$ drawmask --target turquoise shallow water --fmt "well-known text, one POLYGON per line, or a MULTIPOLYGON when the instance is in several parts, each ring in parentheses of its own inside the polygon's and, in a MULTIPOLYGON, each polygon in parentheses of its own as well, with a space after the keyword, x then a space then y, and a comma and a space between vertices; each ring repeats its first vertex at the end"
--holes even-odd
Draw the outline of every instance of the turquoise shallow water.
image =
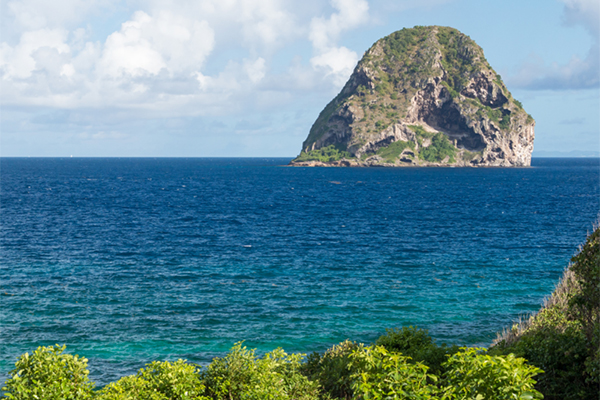
POLYGON ((533 168, 505 169, 364 169, 282 168, 288 159, 0 159, 1 175, 0 230, 0 382, 5 379, 17 356, 40 345, 67 344, 69 351, 88 357, 92 379, 101 385, 133 372, 151 360, 184 358, 205 364, 240 340, 264 352, 281 345, 288 351, 318 351, 347 338, 370 343, 388 327, 415 325, 427 328, 441 342, 488 345, 498 332, 519 316, 537 310, 597 218, 600 207, 598 159, 534 159, 533 168))

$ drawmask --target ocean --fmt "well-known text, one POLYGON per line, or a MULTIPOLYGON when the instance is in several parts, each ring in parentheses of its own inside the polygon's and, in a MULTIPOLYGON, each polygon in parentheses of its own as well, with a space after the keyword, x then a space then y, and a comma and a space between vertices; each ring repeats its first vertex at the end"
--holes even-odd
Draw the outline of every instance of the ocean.
POLYGON ((41 345, 66 344, 68 352, 89 358, 90 378, 100 386, 136 371, 150 361, 185 359, 202 365, 223 354, 238 340, 262 353, 281 346, 288 352, 321 351, 347 338, 370 344, 388 328, 413 325, 426 329, 441 343, 487 346, 504 327, 539 308, 600 216, 600 159, 533 159, 531 168, 286 168, 289 158, 1 158, 0 163, 0 383, 6 379, 18 356, 41 345))

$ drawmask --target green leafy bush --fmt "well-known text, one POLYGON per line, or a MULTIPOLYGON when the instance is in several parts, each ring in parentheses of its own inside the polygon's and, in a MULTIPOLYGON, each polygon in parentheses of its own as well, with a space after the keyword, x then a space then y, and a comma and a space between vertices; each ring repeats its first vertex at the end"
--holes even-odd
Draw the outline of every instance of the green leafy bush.
POLYGON ((125 377, 114 383, 108 385, 99 393, 99 400, 124 400, 141 398, 155 400, 169 400, 208 399, 202 396, 205 390, 200 378, 198 367, 180 359, 172 363, 167 361, 163 362, 154 361, 143 368, 134 376, 125 377))
POLYGON ((543 393, 546 399, 567 400, 584 399, 592 393, 585 381, 585 361, 587 354, 585 338, 578 329, 568 328, 563 333, 551 327, 545 327, 532 330, 524 335, 513 345, 505 348, 501 345, 490 352, 494 354, 508 354, 512 353, 520 357, 525 357, 530 363, 543 369, 544 373, 538 379, 536 389, 543 393))
POLYGON ((302 372, 311 380, 317 382, 320 386, 322 396, 329 396, 336 399, 350 399, 353 397, 352 382, 352 376, 357 370, 355 361, 353 369, 350 364, 351 360, 350 355, 363 346, 351 341, 347 340, 337 345, 333 346, 322 355, 316 352, 309 355, 306 362, 302 367, 302 372))
POLYGON ((132 375, 121 378, 117 382, 111 383, 106 386, 98 393, 97 398, 99 400, 135 400, 139 399, 152 400, 169 400, 163 393, 161 393, 154 390, 149 382, 135 375, 132 375))
POLYGON ((10 373, 11 377, 5 383, 4 391, 7 398, 12 399, 25 400, 34 399, 38 400, 71 399, 88 399, 92 397, 94 384, 88 380, 87 359, 63 353, 67 346, 54 345, 46 347, 40 346, 30 355, 26 353, 19 357, 14 368, 10 373))
POLYGON ((600 320, 600 226, 594 230, 594 231, 587 239, 585 243, 580 250, 571 260, 572 263, 570 268, 574 273, 579 289, 573 295, 569 302, 569 313, 572 318, 581 322, 585 334, 589 342, 597 349, 600 344, 598 336, 599 332, 598 328, 600 320))
POLYGON ((390 352, 381 346, 372 346, 364 348, 360 348, 354 351, 351 355, 352 362, 359 365, 358 371, 351 375, 354 379, 352 385, 356 399, 374 400, 393 399, 436 399, 438 389, 433 383, 437 382, 437 376, 427 374, 428 367, 418 362, 411 362, 410 358, 394 352, 390 352))
POLYGON ((444 378, 444 390, 446 398, 465 400, 469 399, 486 400, 543 399, 542 394, 535 390, 533 377, 543 371, 538 368, 526 364, 526 359, 518 358, 511 354, 507 356, 488 356, 485 349, 469 348, 463 348, 463 350, 451 356, 445 364, 447 371, 444 378))
POLYGON ((549 400, 568 400, 596 398, 600 384, 599 315, 600 265, 599 244, 600 228, 597 227, 577 254, 571 259, 572 263, 551 297, 540 311, 524 323, 519 324, 500 338, 490 351, 496 354, 507 354, 512 353, 525 358, 531 363, 543 369, 546 373, 541 376, 536 387, 549 400))
POLYGON ((500 121, 499 122, 499 127, 504 130, 506 130, 510 128, 510 116, 508 115, 503 115, 500 121))
POLYGON ((310 381, 299 372, 303 355, 297 354, 288 355, 281 348, 267 354, 261 359, 257 358, 254 350, 249 350, 242 346, 242 343, 237 343, 224 358, 215 358, 203 373, 203 380, 206 385, 205 395, 216 400, 236 400, 291 399, 306 400, 317 399, 319 390, 318 385, 310 381))
POLYGON ((386 330, 386 334, 379 337, 376 342, 376 345, 386 348, 388 351, 397 352, 409 357, 416 362, 422 362, 430 368, 430 373, 437 375, 441 375, 444 371, 443 365, 447 360, 449 356, 459 351, 459 346, 448 346, 444 343, 439 347, 426 330, 411 326, 386 330))
POLYGON ((431 144, 427 147, 420 149, 419 154, 420 158, 426 161, 431 162, 440 162, 444 160, 444 158, 448 157, 450 163, 455 162, 455 157, 457 149, 454 146, 449 140, 447 136, 442 133, 436 133, 431 140, 431 144))

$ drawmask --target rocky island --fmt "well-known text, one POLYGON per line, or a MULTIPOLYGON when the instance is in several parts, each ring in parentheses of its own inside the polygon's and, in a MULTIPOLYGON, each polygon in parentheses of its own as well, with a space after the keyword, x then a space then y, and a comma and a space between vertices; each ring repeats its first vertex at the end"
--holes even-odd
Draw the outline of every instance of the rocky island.
POLYGON ((379 40, 366 52, 342 90, 320 113, 302 147, 301 153, 289 164, 295 166, 530 166, 533 147, 535 121, 512 96, 501 79, 486 60, 482 49, 466 35, 453 28, 436 26, 403 29, 379 40))

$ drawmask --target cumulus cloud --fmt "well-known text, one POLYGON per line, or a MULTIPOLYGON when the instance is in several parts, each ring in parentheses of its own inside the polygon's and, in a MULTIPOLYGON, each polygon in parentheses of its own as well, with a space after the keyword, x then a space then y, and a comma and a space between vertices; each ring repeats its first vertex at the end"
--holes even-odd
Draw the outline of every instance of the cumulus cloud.
POLYGON ((328 93, 340 89, 359 59, 357 53, 338 43, 344 33, 369 22, 369 7, 366 0, 332 0, 329 14, 313 17, 323 12, 326 3, 317 1, 301 4, 288 0, 203 0, 195 2, 175 2, 164 0, 145 0, 129 4, 139 7, 115 30, 96 40, 91 40, 93 28, 83 24, 88 15, 114 7, 118 0, 62 0, 57 4, 36 0, 11 0, 2 4, 2 12, 12 14, 12 33, 0 45, 0 77, 3 91, 0 99, 3 105, 98 109, 109 107, 151 111, 150 115, 173 112, 195 114, 229 112, 244 102, 248 108, 292 98, 289 93, 296 90, 320 90, 328 93), (297 41, 307 41, 312 44, 312 58, 303 61, 301 57, 288 60, 288 66, 272 73, 271 65, 278 50, 297 41), (206 67, 210 59, 222 60, 224 53, 229 60, 221 61, 206 67))
POLYGON ((569 62, 563 65, 556 63, 549 66, 545 64, 543 60, 538 57, 532 56, 522 65, 517 73, 511 80, 516 87, 537 90, 562 90, 595 88, 600 86, 600 2, 596 0, 561 0, 564 4, 562 19, 564 24, 568 26, 582 25, 592 37, 593 43, 585 58, 573 56, 569 62))
POLYGON ((314 68, 325 72, 325 76, 331 76, 334 84, 339 87, 347 80, 358 60, 358 54, 343 46, 338 47, 337 42, 342 32, 353 29, 369 21, 369 4, 364 0, 332 0, 332 6, 338 11, 331 14, 330 18, 317 17, 313 18, 310 25, 309 38, 316 54, 310 61, 314 68))
POLYGON ((70 53, 70 48, 65 42, 68 32, 61 29, 41 29, 39 30, 25 32, 21 37, 20 41, 16 46, 12 47, 3 42, 0 46, 0 65, 5 79, 18 78, 29 78, 35 70, 51 69, 52 57, 55 53, 59 55, 70 53))
MULTIPOLYGON (((42 29, 23 32, 19 42, 12 47, 4 41, 0 46, 0 71, 3 89, 2 103, 6 104, 23 105, 41 105, 53 107, 103 107, 107 105, 154 108, 169 106, 167 99, 201 90, 196 77, 215 46, 214 33, 207 21, 176 14, 162 9, 151 14, 141 11, 135 12, 130 19, 122 24, 119 30, 109 35, 104 42, 82 42, 83 33, 78 29, 71 33, 63 29, 42 29)), ((173 107, 180 106, 179 102, 175 101, 173 107)))
POLYGON ((333 47, 314 57, 310 61, 312 66, 317 70, 321 69, 326 71, 326 75, 331 75, 333 84, 337 87, 341 87, 348 79, 358 61, 358 56, 355 52, 343 47, 333 47))
POLYGON ((121 30, 112 34, 107 38, 100 63, 103 73, 112 77, 116 77, 125 74, 136 76, 149 74, 156 75, 164 69, 172 74, 200 69, 205 59, 210 53, 214 46, 214 35, 213 31, 206 21, 197 21, 160 10, 154 18, 142 11, 137 11, 132 19, 123 24, 121 30))

